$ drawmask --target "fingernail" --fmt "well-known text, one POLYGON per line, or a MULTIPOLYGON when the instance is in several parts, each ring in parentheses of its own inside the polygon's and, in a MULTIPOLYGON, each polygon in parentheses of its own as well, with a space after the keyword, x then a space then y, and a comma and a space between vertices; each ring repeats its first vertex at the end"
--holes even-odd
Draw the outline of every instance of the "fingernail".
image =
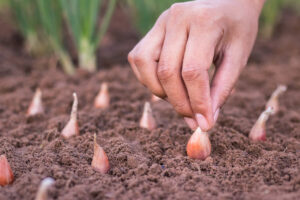
POLYGON ((209 129, 207 120, 206 119, 202 114, 196 114, 196 119, 198 124, 203 131, 207 131, 209 129))
POLYGON ((214 122, 216 123, 217 120, 219 115, 220 109, 219 107, 215 112, 214 115, 214 122))
POLYGON ((188 117, 184 117, 184 119, 185 121, 192 130, 196 130, 198 126, 197 122, 193 119, 188 117))

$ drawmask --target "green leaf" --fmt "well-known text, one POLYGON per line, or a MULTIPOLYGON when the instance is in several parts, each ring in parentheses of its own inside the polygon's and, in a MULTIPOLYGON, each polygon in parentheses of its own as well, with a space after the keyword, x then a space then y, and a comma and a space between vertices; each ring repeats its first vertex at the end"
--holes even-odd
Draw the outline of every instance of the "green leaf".
POLYGON ((90 71, 96 70, 96 57, 95 52, 100 43, 101 39, 105 33, 109 24, 110 19, 114 9, 117 0, 109 0, 104 17, 102 21, 102 25, 97 29, 98 20, 100 13, 101 7, 103 4, 103 0, 59 0, 63 10, 66 21, 79 55, 79 59, 80 67, 84 68, 90 71))

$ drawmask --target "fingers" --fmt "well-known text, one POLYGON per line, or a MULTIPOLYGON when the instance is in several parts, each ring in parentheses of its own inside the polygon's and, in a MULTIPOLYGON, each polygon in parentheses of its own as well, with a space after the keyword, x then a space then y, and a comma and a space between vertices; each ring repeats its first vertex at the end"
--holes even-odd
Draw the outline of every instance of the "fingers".
POLYGON ((211 31, 207 30, 204 32, 198 29, 198 27, 192 27, 190 31, 189 37, 186 48, 185 52, 183 65, 182 70, 182 75, 185 85, 187 89, 190 102, 192 109, 195 114, 195 117, 198 123, 202 130, 206 131, 213 127, 214 121, 210 92, 210 87, 208 70, 213 62, 214 52, 215 47, 218 40, 218 31, 211 31))
POLYGON ((172 24, 169 26, 167 25, 165 38, 158 65, 157 75, 162 86, 168 98, 169 103, 171 103, 176 111, 180 114, 187 117, 193 117, 193 113, 191 108, 189 102, 185 87, 182 80, 181 75, 181 69, 183 56, 187 39, 187 34, 186 30, 179 25, 179 24, 175 26, 173 20, 168 21, 172 24))
POLYGON ((214 114, 216 114, 226 101, 232 90, 243 68, 246 64, 248 56, 248 52, 243 52, 243 46, 242 41, 238 41, 231 44, 230 48, 226 50, 223 58, 220 65, 217 70, 213 79, 211 88, 212 104, 214 114))
POLYGON ((140 82, 142 81, 141 76, 138 70, 136 65, 135 64, 134 60, 134 56, 133 52, 131 52, 128 54, 128 58, 127 58, 130 65, 137 78, 140 82))
POLYGON ((165 97, 165 93, 157 77, 157 69, 158 61, 163 42, 165 33, 165 17, 166 13, 163 13, 157 21, 153 28, 147 34, 136 46, 128 55, 128 60, 135 74, 139 81, 145 85, 152 93, 159 97, 164 98, 165 97))
POLYGON ((198 124, 193 118, 185 117, 184 118, 184 119, 187 124, 192 130, 196 130, 198 126, 198 124))

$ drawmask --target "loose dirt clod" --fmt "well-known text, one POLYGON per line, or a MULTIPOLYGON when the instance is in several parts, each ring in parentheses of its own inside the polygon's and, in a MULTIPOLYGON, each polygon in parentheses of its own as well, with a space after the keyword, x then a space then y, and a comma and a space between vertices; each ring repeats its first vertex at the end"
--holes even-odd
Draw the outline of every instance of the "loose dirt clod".
POLYGON ((41 92, 40 88, 37 88, 33 98, 29 107, 27 111, 27 116, 32 116, 43 113, 44 111, 43 105, 42 102, 42 90, 41 92))
POLYGON ((95 170, 103 174, 107 173, 110 167, 108 158, 102 147, 97 143, 96 138, 97 140, 96 134, 94 134, 94 154, 93 159, 91 165, 95 170))
POLYGON ((279 85, 276 89, 272 94, 266 105, 266 110, 268 107, 272 107, 273 109, 272 115, 277 113, 279 110, 279 99, 278 101, 279 96, 287 90, 287 86, 283 85, 279 85))
POLYGON ((108 89, 108 84, 105 82, 101 84, 101 87, 99 92, 94 101, 94 107, 97 108, 108 108, 110 103, 110 97, 108 89))
POLYGON ((1 155, 0 158, 0 186, 4 186, 9 184, 13 182, 14 178, 12 170, 9 164, 5 155, 1 155))
POLYGON ((211 151, 211 145, 210 140, 208 136, 208 133, 204 132, 198 127, 194 133, 193 133, 188 142, 186 150, 189 157, 193 159, 197 159, 204 160, 210 155, 211 151))
POLYGON ((156 128, 156 122, 153 116, 152 110, 149 102, 145 102, 143 113, 143 114, 140 121, 140 127, 150 130, 152 130, 156 128))
POLYGON ((73 97, 74 99, 73 103, 72 108, 70 119, 69 121, 62 131, 62 134, 65 139, 69 138, 75 135, 79 135, 79 128, 77 120, 77 115, 78 103, 78 99, 76 93, 73 93, 73 97))
POLYGON ((39 187, 35 200, 47 200, 48 195, 47 194, 49 187, 51 187, 54 183, 55 182, 54 179, 50 178, 51 177, 46 177, 48 178, 43 179, 39 187))
POLYGON ((273 109, 272 107, 268 107, 264 112, 262 112, 258 119, 252 128, 249 134, 249 138, 254 141, 265 141, 266 139, 266 122, 271 114, 273 113, 273 109))

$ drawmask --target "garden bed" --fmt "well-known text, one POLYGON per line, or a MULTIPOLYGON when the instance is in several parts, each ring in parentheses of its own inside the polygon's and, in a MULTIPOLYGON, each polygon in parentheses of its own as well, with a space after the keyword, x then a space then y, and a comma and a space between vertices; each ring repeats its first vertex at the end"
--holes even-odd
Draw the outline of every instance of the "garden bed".
MULTIPOLYGON (((115 25, 109 33, 111 37, 101 50, 104 56, 101 66, 107 65, 111 68, 104 67, 94 74, 90 74, 80 71, 73 77, 66 76, 61 70, 55 68, 55 61, 42 58, 33 58, 23 53, 20 39, 13 28, 2 17, 0 35, 0 155, 5 153, 15 175, 15 180, 12 184, 0 189, 0 199, 34 199, 38 186, 43 178, 48 177, 55 179, 55 184, 49 192, 49 199, 217 199, 300 199, 300 70, 299 17, 286 13, 277 28, 277 32, 271 41, 259 41, 256 46, 249 65, 241 76, 234 93, 222 110, 217 124, 211 132, 212 152, 211 157, 204 161, 191 160, 186 156, 185 146, 192 132, 168 104, 163 101, 152 103, 153 111, 159 127, 151 132, 138 127, 138 122, 141 116, 144 102, 150 99, 150 94, 136 79, 128 65, 124 64, 126 52, 133 43, 120 39, 115 25), (249 142, 248 134, 252 126, 263 109, 268 98, 279 83, 288 85, 288 90, 280 99, 280 110, 278 114, 271 117, 267 124, 267 141, 262 143, 249 142), (71 94, 77 92, 79 103, 79 113, 80 135, 66 140, 59 135, 68 120, 73 99, 71 94), (104 149, 109 157, 111 168, 108 174, 103 175, 93 170, 90 166, 93 154, 93 133, 98 134, 98 142, 104 149), (26 111, 37 86, 42 89, 45 108, 45 114, 34 117, 26 118, 26 111), (111 106, 104 110, 93 109, 93 101, 102 81, 108 82, 111 98, 111 106), (118 44, 123 48, 112 48, 118 44)), ((119 17, 115 17, 112 24, 120 24, 119 17)), ((135 35, 130 35, 123 38, 130 38, 134 41, 135 35)))

